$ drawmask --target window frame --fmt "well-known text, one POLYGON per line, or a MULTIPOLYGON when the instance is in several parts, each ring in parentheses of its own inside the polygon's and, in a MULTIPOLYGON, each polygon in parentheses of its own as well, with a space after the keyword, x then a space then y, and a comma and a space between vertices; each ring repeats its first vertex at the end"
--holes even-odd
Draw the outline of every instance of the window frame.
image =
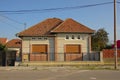
POLYGON ((75 37, 73 34, 71 37, 72 40, 76 38, 75 37))
POLYGON ((66 34, 65 38, 66 40, 70 39, 68 34, 67 36, 66 34))

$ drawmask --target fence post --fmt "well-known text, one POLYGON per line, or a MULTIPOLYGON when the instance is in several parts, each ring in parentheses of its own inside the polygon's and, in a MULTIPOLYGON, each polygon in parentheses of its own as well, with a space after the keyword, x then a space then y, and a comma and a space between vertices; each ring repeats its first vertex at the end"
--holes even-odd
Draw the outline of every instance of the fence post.
POLYGON ((103 62, 103 51, 100 51, 100 62, 103 62))

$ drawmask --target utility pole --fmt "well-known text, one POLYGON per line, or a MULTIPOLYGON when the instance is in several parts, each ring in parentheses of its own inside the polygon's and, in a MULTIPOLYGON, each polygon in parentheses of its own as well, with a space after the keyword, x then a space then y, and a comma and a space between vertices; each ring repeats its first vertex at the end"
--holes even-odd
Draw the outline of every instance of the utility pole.
POLYGON ((114 49, 115 61, 115 66, 114 66, 116 70, 118 65, 117 62, 117 47, 116 34, 117 36, 116 27, 116 0, 114 0, 114 49))

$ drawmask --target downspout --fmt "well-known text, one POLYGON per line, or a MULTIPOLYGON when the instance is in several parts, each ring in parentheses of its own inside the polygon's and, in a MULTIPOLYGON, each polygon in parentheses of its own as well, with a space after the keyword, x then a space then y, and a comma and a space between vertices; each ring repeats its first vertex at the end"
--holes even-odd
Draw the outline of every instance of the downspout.
POLYGON ((28 61, 30 61, 30 56, 31 48, 31 44, 30 43, 31 39, 29 39, 29 50, 28 57, 28 61))
POLYGON ((57 60, 57 37, 55 35, 54 40, 54 53, 55 55, 54 54, 55 60, 56 62, 57 60))
POLYGON ((87 41, 87 48, 88 60, 90 60, 90 56, 91 44, 91 40, 89 35, 88 34, 87 41))

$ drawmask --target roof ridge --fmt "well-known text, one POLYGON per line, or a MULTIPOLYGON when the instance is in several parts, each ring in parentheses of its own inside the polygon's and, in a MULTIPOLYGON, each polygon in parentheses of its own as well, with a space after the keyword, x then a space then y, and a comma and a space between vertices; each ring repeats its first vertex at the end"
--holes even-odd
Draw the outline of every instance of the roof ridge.
POLYGON ((64 21, 58 18, 53 17, 55 18, 53 18, 48 18, 34 25, 23 31, 22 31, 19 33, 18 34, 19 38, 21 36, 34 36, 32 35, 37 36, 50 35, 49 33, 51 30, 57 26, 59 25, 57 24, 59 24, 64 21), (45 27, 46 25, 46 29, 45 27))
MULTIPOLYGON (((39 22, 40 23, 36 23, 36 24, 31 26, 27 29, 23 30, 24 31, 18 32, 20 33, 32 28, 33 27, 47 20, 51 19, 52 18, 48 18, 46 19, 45 19, 39 22)), ((20 34, 18 34, 18 35, 19 35, 20 34)))
POLYGON ((87 28, 92 30, 92 29, 81 23, 71 18, 67 18, 66 20, 71 20, 87 28))
POLYGON ((65 21, 61 22, 60 24, 50 31, 50 32, 54 32, 55 29, 59 28, 60 25, 64 24, 65 21))
POLYGON ((72 18, 68 18, 66 19, 59 25, 50 32, 54 32, 55 29, 59 28, 59 26, 60 26, 66 22, 68 20, 74 20, 72 18))
POLYGON ((62 23, 50 32, 90 32, 90 33, 93 33, 95 31, 90 28, 82 24, 83 24, 76 21, 74 19, 71 18, 67 18, 64 22, 61 23, 62 23), (70 29, 70 28, 72 28, 70 29), (72 27, 71 27, 72 26, 72 27), (75 29, 76 28, 76 29, 75 29))

